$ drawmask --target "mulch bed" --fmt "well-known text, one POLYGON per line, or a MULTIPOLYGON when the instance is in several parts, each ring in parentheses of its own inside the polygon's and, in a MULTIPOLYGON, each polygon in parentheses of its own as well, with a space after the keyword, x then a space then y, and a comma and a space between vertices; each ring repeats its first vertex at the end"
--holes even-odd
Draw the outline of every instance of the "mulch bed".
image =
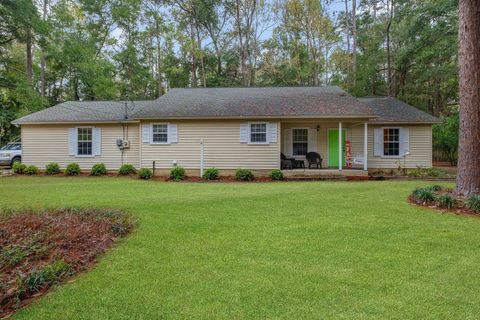
POLYGON ((58 209, 39 212, 25 210, 18 212, 1 213, 0 218, 0 319, 8 317, 21 308, 30 303, 33 299, 46 293, 52 286, 66 281, 76 274, 89 270, 96 262, 98 257, 111 247, 118 238, 125 236, 132 230, 135 224, 129 215, 117 210, 81 209, 58 209))
POLYGON ((480 218, 480 214, 470 209, 466 205, 466 198, 455 193, 453 189, 446 188, 448 189, 443 189, 436 192, 439 195, 444 194, 448 194, 452 196, 452 197, 456 199, 456 205, 452 208, 445 208, 440 206, 435 202, 429 202, 421 201, 417 199, 412 195, 408 197, 407 201, 411 204, 431 209, 445 213, 480 218))

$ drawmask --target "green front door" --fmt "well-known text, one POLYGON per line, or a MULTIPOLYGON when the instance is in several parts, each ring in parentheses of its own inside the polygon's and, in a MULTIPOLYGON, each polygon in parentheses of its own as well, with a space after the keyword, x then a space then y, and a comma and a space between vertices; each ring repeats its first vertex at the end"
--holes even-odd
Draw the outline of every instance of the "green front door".
MULTIPOLYGON (((330 129, 328 132, 328 166, 331 167, 338 167, 339 163, 339 141, 338 136, 339 130, 337 129, 330 129)), ((345 160, 345 149, 346 131, 342 129, 342 137, 343 143, 342 141, 343 151, 343 160, 342 164, 345 165, 346 161, 345 160)))

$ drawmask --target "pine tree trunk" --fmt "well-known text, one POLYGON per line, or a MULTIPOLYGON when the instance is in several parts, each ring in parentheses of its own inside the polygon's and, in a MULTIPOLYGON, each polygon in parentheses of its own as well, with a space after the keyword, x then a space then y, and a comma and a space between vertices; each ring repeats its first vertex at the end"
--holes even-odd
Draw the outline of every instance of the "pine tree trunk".
POLYGON ((356 74, 357 68, 356 64, 357 44, 357 38, 356 17, 356 0, 352 0, 352 30, 353 44, 352 48, 353 52, 352 61, 353 81, 353 86, 357 85, 356 84, 356 74))
POLYGON ((30 28, 27 32, 26 43, 26 70, 27 80, 30 85, 32 85, 33 73, 33 64, 32 59, 33 61, 32 54, 32 36, 30 28))
POLYGON ((459 0, 459 41, 460 93, 460 118, 458 172, 457 177, 457 192, 464 195, 476 193, 480 193, 480 84, 480 0, 459 0))
MULTIPOLYGON (((40 77, 41 87, 40 89, 41 93, 41 97, 45 97, 46 85, 45 69, 46 67, 45 54, 43 46, 41 49, 40 58, 40 77)), ((48 0, 44 0, 43 4, 43 8, 42 21, 46 21, 48 2, 48 0)))

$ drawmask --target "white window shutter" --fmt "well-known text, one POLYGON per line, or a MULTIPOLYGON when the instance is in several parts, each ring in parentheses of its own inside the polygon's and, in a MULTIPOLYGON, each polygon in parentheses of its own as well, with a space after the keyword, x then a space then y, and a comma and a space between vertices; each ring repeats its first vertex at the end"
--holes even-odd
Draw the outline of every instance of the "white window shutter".
POLYGON ((168 124, 168 143, 177 143, 178 141, 178 135, 177 124, 168 124))
POLYGON ((308 129, 308 148, 307 152, 317 152, 317 130, 315 129, 308 129))
POLYGON ((92 140, 93 148, 93 155, 96 156, 100 156, 101 154, 101 129, 99 128, 93 128, 92 130, 93 136, 92 134, 93 142, 92 140))
POLYGON ((375 128, 374 131, 374 156, 383 156, 383 141, 383 129, 381 128, 375 128))
POLYGON ((69 128, 69 155, 71 156, 75 156, 77 153, 77 129, 75 128, 69 128))
POLYGON ((409 128, 400 128, 400 156, 406 155, 404 154, 409 151, 409 128))
POLYGON ((250 141, 250 125, 247 123, 244 123, 240 124, 240 142, 243 143, 249 143, 250 141))
POLYGON ((292 152, 293 146, 292 133, 292 129, 284 129, 283 132, 283 153, 287 156, 292 156, 293 150, 292 152))
POLYGON ((149 124, 143 124, 142 127, 142 142, 145 143, 150 143, 151 129, 151 125, 149 124))
POLYGON ((276 143, 278 139, 277 128, 277 123, 269 123, 267 124, 268 130, 268 142, 271 143, 276 143))

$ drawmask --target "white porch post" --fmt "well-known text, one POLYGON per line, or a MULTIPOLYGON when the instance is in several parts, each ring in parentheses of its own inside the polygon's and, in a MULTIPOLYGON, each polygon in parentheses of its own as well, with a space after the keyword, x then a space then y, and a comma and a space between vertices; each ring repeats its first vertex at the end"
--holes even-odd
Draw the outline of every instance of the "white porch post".
POLYGON ((342 135, 342 122, 339 122, 339 136, 338 134, 339 140, 339 149, 338 153, 339 157, 339 171, 342 171, 343 161, 343 156, 342 135))
POLYGON ((363 154, 364 160, 364 171, 368 171, 368 166, 367 162, 368 158, 368 124, 366 121, 364 124, 364 156, 363 154))

